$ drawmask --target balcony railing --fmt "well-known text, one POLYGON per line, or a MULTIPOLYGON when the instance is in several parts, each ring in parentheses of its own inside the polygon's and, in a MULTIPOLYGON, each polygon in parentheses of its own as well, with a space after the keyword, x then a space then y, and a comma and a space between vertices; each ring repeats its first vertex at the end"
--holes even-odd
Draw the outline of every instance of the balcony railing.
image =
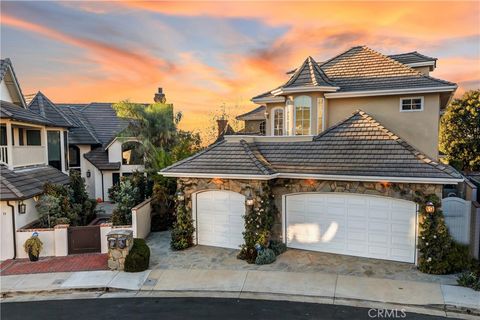
POLYGON ((45 155, 46 157, 45 146, 14 146, 12 151, 13 159, 13 166, 16 167, 33 165, 40 164, 45 164, 46 160, 45 155))
POLYGON ((0 146, 0 164, 7 165, 8 165, 8 161, 7 146, 0 146))

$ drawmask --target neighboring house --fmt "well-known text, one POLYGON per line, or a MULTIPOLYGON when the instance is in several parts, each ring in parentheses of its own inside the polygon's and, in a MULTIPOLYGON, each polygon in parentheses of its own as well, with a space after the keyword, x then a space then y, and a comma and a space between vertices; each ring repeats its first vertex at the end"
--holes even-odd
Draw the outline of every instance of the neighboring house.
POLYGON ((235 118, 240 121, 244 121, 244 128, 241 132, 244 134, 251 134, 266 135, 266 106, 262 105, 246 113, 240 115, 235 118))
POLYGON ((65 184, 69 182, 67 171, 68 170, 66 141, 70 124, 66 122, 49 120, 46 117, 30 111, 27 107, 12 65, 9 59, 0 60, 0 84, 1 88, 0 121, 0 203, 1 210, 0 221, 0 260, 15 258, 17 248, 21 248, 21 244, 16 244, 15 237, 16 230, 38 219, 38 214, 35 206, 37 197, 42 193, 44 184, 48 182, 61 184, 65 184))
POLYGON ((200 152, 161 171, 162 176, 176 177, 195 221, 197 244, 236 248, 243 243, 244 215, 248 209, 246 199, 253 198, 257 207, 263 183, 270 181, 279 213, 276 218, 273 237, 285 241, 287 247, 357 256, 416 263, 418 226, 417 205, 414 201, 416 191, 435 194, 442 198, 443 186, 463 183, 463 177, 451 167, 438 163, 438 130, 440 113, 447 105, 457 87, 454 83, 430 77, 427 73, 435 67, 437 60, 414 52, 389 57, 366 47, 355 47, 320 64, 309 56, 283 85, 253 98, 253 102, 265 105, 239 117, 246 122, 246 131, 250 131, 250 121, 265 122, 265 136, 251 135, 228 136, 200 152))
POLYGON ((63 120, 69 124, 68 146, 69 170, 77 170, 85 180, 88 193, 93 198, 109 201, 108 190, 113 185, 120 183, 120 177, 132 174, 135 171, 144 171, 144 159, 139 150, 139 143, 135 138, 119 137, 120 133, 129 125, 129 120, 118 117, 111 103, 69 104, 54 104, 39 91, 29 104, 29 109, 39 114, 43 114, 49 119, 59 121, 63 120))

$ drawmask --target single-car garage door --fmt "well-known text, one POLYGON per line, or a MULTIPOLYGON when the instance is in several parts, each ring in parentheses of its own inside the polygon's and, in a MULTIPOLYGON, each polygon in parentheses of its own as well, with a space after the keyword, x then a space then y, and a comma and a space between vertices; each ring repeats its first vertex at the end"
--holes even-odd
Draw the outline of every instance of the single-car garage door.
POLYGON ((303 193, 299 194, 287 195, 285 201, 286 206, 285 215, 287 246, 294 248, 349 255, 414 263, 415 259, 416 233, 416 204, 413 202, 385 197, 343 193, 303 193))
POLYGON ((241 194, 229 191, 207 191, 196 194, 196 217, 197 243, 203 245, 214 246, 238 249, 240 245, 244 243, 243 236, 244 227, 245 201, 245 197, 241 194))

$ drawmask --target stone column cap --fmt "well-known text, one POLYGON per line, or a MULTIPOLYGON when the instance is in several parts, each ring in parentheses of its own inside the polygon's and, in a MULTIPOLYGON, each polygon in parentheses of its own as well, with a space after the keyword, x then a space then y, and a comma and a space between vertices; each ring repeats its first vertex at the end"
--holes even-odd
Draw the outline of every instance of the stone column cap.
POLYGON ((112 230, 106 234, 108 235, 107 236, 115 235, 132 236, 133 236, 133 231, 131 230, 112 230))

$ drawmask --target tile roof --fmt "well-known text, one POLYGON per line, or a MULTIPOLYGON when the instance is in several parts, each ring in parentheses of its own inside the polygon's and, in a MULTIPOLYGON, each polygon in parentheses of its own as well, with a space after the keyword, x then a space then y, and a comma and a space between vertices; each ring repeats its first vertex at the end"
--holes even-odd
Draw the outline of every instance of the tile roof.
POLYGON ((25 169, 11 170, 8 169, 4 166, 0 166, 0 198, 3 200, 18 200, 27 199, 42 193, 44 184, 48 182, 56 184, 65 184, 69 183, 69 176, 50 166, 43 166, 25 169))
POLYGON ((84 117, 90 124, 94 131, 94 133, 98 140, 105 146, 120 132, 128 126, 129 120, 117 117, 116 113, 112 106, 112 103, 90 103, 80 111, 84 116, 84 117))
POLYGON ((417 51, 413 51, 413 52, 391 55, 387 56, 401 63, 406 64, 418 63, 427 62, 436 62, 437 58, 430 57, 419 53, 417 51))
POLYGON ((90 162, 97 168, 100 170, 116 170, 120 169, 121 162, 109 162, 108 155, 108 151, 106 150, 102 147, 98 147, 93 149, 87 153, 84 154, 84 157, 90 162))
POLYGON ((252 120, 265 120, 265 116, 266 106, 262 105, 248 112, 237 116, 236 119, 241 121, 252 120))
POLYGON ((62 127, 72 127, 73 125, 72 123, 60 108, 59 108, 47 98, 44 94, 39 91, 35 96, 30 102, 28 106, 28 109, 38 114, 47 119, 51 122, 57 126, 62 127))
MULTIPOLYGON (((380 90, 409 89, 439 87, 456 87, 455 83, 442 80, 431 77, 409 67, 405 64, 417 62, 435 61, 435 58, 425 56, 417 52, 413 52, 389 56, 384 55, 365 46, 356 46, 322 63, 317 63, 310 57, 304 62, 300 68, 296 69, 290 79, 286 84, 296 83, 303 86, 313 85, 315 77, 319 81, 326 81, 327 85, 341 87, 337 92, 346 92, 380 90)), ((274 97, 271 93, 278 89, 278 88, 272 90, 254 97, 251 99, 256 99, 274 97)))
POLYGON ((288 81, 283 85, 279 88, 285 88, 302 86, 321 87, 336 87, 336 84, 330 79, 327 76, 320 68, 313 58, 309 56, 303 63, 300 68, 298 68, 288 81))
POLYGON ((3 80, 4 77, 9 67, 10 65, 11 67, 11 62, 9 58, 5 58, 7 59, 0 59, 0 81, 3 80))
POLYGON ((403 89, 433 87, 454 86, 457 84, 427 76, 393 59, 366 47, 355 47, 327 61, 321 65, 321 69, 341 88, 338 92, 376 90, 403 89))
POLYGON ((0 117, 6 119, 10 119, 28 123, 31 123, 52 126, 54 124, 47 119, 41 116, 36 113, 15 104, 1 100, 0 103, 0 117))
POLYGON ((358 111, 349 118, 330 128, 310 141, 298 142, 263 142, 259 140, 255 142, 234 142, 224 141, 192 157, 177 163, 163 170, 167 174, 184 173, 191 174, 199 173, 215 175, 226 174, 248 175, 261 177, 276 174, 302 174, 334 176, 369 177, 381 177, 427 179, 461 179, 461 175, 451 167, 440 164, 430 159, 396 136, 364 112, 358 111))
POLYGON ((69 141, 69 144, 74 144, 79 145, 84 144, 91 145, 102 144, 100 140, 96 136, 93 128, 90 123, 85 117, 83 113, 76 108, 71 108, 63 107, 62 109, 65 115, 69 118, 70 122, 74 124, 74 127, 69 128, 69 133, 68 137, 69 141))

